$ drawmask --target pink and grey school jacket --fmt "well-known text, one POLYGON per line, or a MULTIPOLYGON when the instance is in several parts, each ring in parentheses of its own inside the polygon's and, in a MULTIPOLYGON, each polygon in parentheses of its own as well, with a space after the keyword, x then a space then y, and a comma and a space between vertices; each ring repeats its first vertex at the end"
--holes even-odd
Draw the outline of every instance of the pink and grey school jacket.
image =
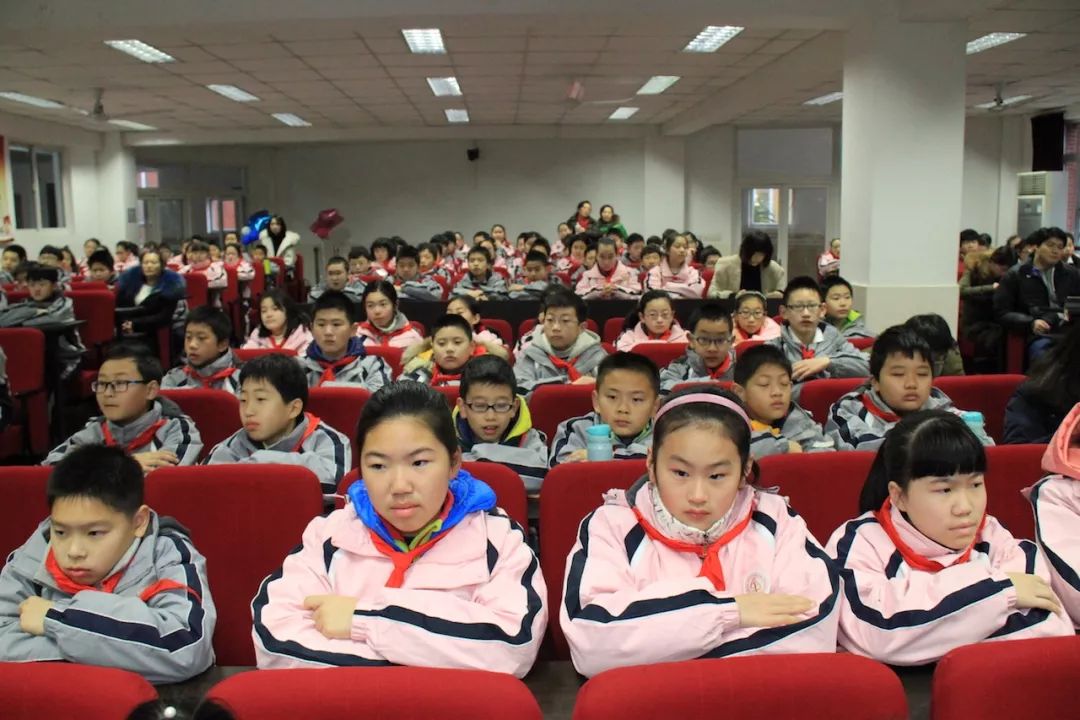
POLYGON ((623 299, 635 299, 641 295, 641 286, 637 272, 620 263, 616 263, 610 278, 605 277, 597 265, 586 271, 576 283, 575 293, 584 298, 600 297, 601 290, 609 283, 615 286, 615 291, 611 297, 623 299))
POLYGON ((402 588, 385 587, 394 565, 375 547, 368 530, 349 503, 345 508, 312 520, 303 534, 302 545, 285 559, 282 568, 265 579, 252 603, 254 642, 258 668, 397 665, 488 670, 523 677, 533 666, 547 625, 546 588, 538 563, 520 528, 499 509, 470 513, 406 571, 402 588), (306 596, 332 594, 358 598, 350 639, 327 639, 316 629, 311 612, 303 607, 306 596))
POLYGON ((630 352, 636 345, 647 343, 689 343, 690 338, 687 332, 675 321, 670 329, 670 335, 665 339, 656 339, 648 331, 643 322, 639 322, 632 329, 622 332, 618 337, 615 344, 616 350, 630 352))
POLYGON ((1043 456, 1042 467, 1050 475, 1024 491, 1034 509, 1036 525, 1036 538, 1049 563, 1053 588, 1076 627, 1080 629, 1080 516, 1080 418, 1080 404, 1071 410, 1052 438, 1043 456))
POLYGON ((1033 542, 1015 539, 993 516, 988 516, 968 561, 950 566, 963 554, 933 542, 913 527, 894 506, 890 512, 899 537, 914 551, 947 567, 935 573, 910 568, 872 513, 864 513, 835 530, 827 549, 838 565, 844 584, 844 597, 841 605, 839 642, 843 649, 893 665, 918 665, 934 662, 958 646, 986 641, 1057 636, 1074 633, 1070 622, 1061 616, 1044 610, 1016 608, 1016 590, 1006 573, 1032 573, 1049 582, 1051 575, 1044 559, 1033 542))
POLYGON ((790 509, 782 497, 747 488, 740 491, 730 516, 737 520, 744 517, 754 499, 757 503, 747 528, 722 549, 719 556, 727 589, 717 591, 709 579, 699 576, 703 560, 696 554, 676 551, 649 538, 631 508, 635 505, 652 527, 659 527, 645 477, 626 491, 612 490, 604 495, 604 503, 581 522, 577 540, 568 558, 560 620, 577 671, 588 677, 621 666, 754 654, 834 652, 836 648, 840 580, 828 557, 809 532, 802 518, 790 509), (740 614, 734 597, 751 591, 804 595, 817 605, 796 624, 774 628, 740 627, 740 614))

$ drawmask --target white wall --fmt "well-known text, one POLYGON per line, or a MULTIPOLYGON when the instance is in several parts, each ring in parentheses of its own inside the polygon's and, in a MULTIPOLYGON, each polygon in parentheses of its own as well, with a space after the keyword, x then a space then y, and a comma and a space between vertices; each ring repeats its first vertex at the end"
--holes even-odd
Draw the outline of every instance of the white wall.
POLYGON ((1009 236, 1016 232, 1017 206, 1017 173, 1030 170, 1031 143, 1028 118, 1023 116, 984 115, 968 117, 965 126, 964 168, 961 228, 972 228, 992 234, 995 244, 1001 244, 1009 236))

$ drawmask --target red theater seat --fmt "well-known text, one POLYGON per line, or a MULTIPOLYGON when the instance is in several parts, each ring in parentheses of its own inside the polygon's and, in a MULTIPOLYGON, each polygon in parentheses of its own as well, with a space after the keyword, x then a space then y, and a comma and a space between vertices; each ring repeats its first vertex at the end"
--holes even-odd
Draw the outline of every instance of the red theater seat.
POLYGON ((209 295, 208 280, 205 275, 198 273, 188 273, 183 275, 186 286, 188 309, 194 309, 207 304, 209 300, 209 295))
POLYGON ((16 409, 17 424, 8 427, 0 436, 0 453, 6 456, 17 455, 27 450, 35 454, 45 454, 50 448, 48 405, 45 380, 45 340, 42 331, 31 328, 0 328, 0 346, 7 359, 8 386, 16 409))
POLYGON ((1017 538, 1035 539, 1033 509, 1028 501, 1021 494, 1022 490, 1033 485, 1045 475, 1040 464, 1046 448, 1045 444, 1027 445, 1006 445, 986 448, 987 456, 987 472, 985 477, 987 490, 987 512, 995 517, 1017 538))
POLYGON ((503 319, 495 318, 483 318, 482 324, 498 336, 503 342, 505 346, 509 349, 513 348, 514 340, 513 331, 509 322, 503 319))
POLYGON ((161 391, 161 395, 168 398, 180 406, 181 410, 193 420, 203 442, 203 449, 200 455, 200 460, 208 456, 213 447, 241 429, 239 401, 236 396, 226 390, 195 388, 190 389, 167 389, 161 391))
POLYGON ((866 382, 866 378, 833 378, 806 381, 798 390, 798 404, 810 413, 815 421, 823 426, 827 418, 829 409, 840 397, 866 382))
POLYGON ((279 354, 294 357, 298 356, 296 349, 277 348, 250 348, 246 349, 234 347, 232 351, 238 363, 245 363, 255 358, 271 354, 279 354))
POLYGON ((592 399, 593 385, 562 385, 550 384, 537 387, 532 394, 528 403, 532 416, 533 426, 545 434, 549 441, 553 438, 559 423, 570 418, 587 414, 593 410, 592 399))
POLYGON ((849 338, 849 342, 857 349, 861 351, 865 351, 871 349, 876 338, 860 337, 849 338))
POLYGON ((147 711, 146 717, 158 717, 152 706, 158 701, 158 694, 152 685, 139 675, 119 669, 58 662, 34 662, 30 663, 0 663, 0 697, 3 701, 3 719, 8 720, 39 720, 43 718, 77 718, 81 720, 114 720, 133 716, 138 711, 147 711))
POLYGON ((0 469, 1 478, 0 483, 0 562, 6 561, 9 554, 26 542, 39 523, 50 514, 46 498, 46 483, 52 467, 32 466, 12 466, 0 469))
POLYGON ((347 437, 352 445, 352 466, 355 467, 358 463, 359 450, 355 443, 357 425, 363 406, 372 395, 369 391, 361 387, 331 386, 310 389, 307 410, 347 437))
POLYGON ((444 385, 434 388, 445 397, 451 412, 456 406, 457 401, 460 395, 460 387, 457 385, 444 385))
POLYGON ((686 353, 688 346, 686 343, 676 343, 655 342, 638 344, 632 348, 632 352, 642 355, 651 359, 656 364, 658 368, 662 369, 675 360, 681 357, 686 353))
POLYGON ((385 360, 390 367, 392 375, 392 379, 396 379, 401 375, 402 369, 402 360, 403 348, 365 344, 364 347, 366 354, 381 357, 385 360))
POLYGON ((619 317, 611 317, 606 320, 603 328, 602 341, 615 344, 619 336, 623 331, 623 327, 625 322, 625 318, 619 317))
POLYGON ((935 379, 933 384, 951 399, 955 407, 961 410, 978 411, 983 414, 987 434, 999 444, 1004 440, 1004 420, 1007 403, 1019 385, 1025 381, 1026 376, 1017 374, 996 375, 943 376, 935 379))

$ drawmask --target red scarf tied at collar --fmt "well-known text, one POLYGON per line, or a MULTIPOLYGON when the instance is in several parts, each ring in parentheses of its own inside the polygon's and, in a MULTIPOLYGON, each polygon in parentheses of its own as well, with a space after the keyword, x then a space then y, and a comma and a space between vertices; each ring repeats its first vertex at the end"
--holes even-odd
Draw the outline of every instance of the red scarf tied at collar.
POLYGON ((571 383, 576 381, 581 378, 582 374, 576 367, 576 363, 581 358, 579 356, 570 360, 564 360, 552 354, 547 355, 555 368, 566 372, 571 383))
POLYGON ((231 367, 218 371, 208 376, 200 375, 196 369, 189 365, 183 365, 184 373, 201 384, 202 388, 211 388, 213 384, 224 380, 230 377, 237 372, 237 368, 231 367))
POLYGON ((955 561, 947 565, 929 559, 916 552, 901 539, 891 516, 891 500, 887 498, 880 509, 873 513, 879 524, 897 549, 908 566, 914 569, 932 573, 938 572, 948 567, 965 563, 969 560, 975 544, 979 541, 986 521, 985 512, 980 522, 975 537, 972 542, 955 561))

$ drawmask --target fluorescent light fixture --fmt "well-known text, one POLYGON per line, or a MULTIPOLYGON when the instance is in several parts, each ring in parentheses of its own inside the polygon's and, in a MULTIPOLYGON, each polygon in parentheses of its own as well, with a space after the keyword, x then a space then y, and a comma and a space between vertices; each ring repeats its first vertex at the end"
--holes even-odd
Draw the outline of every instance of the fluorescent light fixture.
POLYGON ((715 51, 746 29, 738 26, 707 26, 692 40, 684 47, 683 52, 707 53, 715 51))
POLYGON ((211 84, 206 86, 210 90, 231 100, 238 102, 256 102, 260 98, 251 94, 236 86, 224 84, 211 84))
POLYGON ((1026 33, 1000 32, 985 35, 967 43, 966 48, 966 54, 970 55, 981 52, 1000 45, 1017 40, 1026 36, 1026 33))
POLYGON ((115 49, 132 56, 141 61, 149 63, 162 63, 175 62, 175 58, 164 52, 154 47, 139 40, 133 39, 126 40, 106 40, 105 44, 115 49))
POLYGON ((804 102, 803 105, 821 106, 842 100, 843 96, 843 93, 838 91, 810 99, 804 102))
POLYGON ((435 28, 427 29, 403 29, 402 34, 412 53, 419 54, 445 54, 446 50, 440 30, 435 28))
POLYGON ((149 131, 156 130, 156 127, 133 121, 118 119, 109 120, 109 123, 116 126, 135 131, 149 131))
POLYGON ((640 95, 656 95, 662 93, 680 80, 680 76, 652 76, 636 93, 640 95))
POLYGON ((1019 95, 1007 98, 1003 98, 1000 105, 996 100, 975 105, 974 107, 980 109, 993 109, 999 107, 1006 107, 1023 102, 1032 98, 1030 95, 1019 95))
POLYGON ((456 77, 444 77, 438 78, 428 77, 427 82, 435 96, 461 96, 462 92, 456 77))
POLYGON ((0 98, 33 106, 46 109, 57 109, 65 107, 61 103, 16 92, 0 92, 0 98))
POLYGON ((624 107, 626 106, 618 108, 612 112, 608 119, 611 120, 624 120, 628 119, 638 112, 640 108, 634 107, 624 107))
POLYGON ((271 115, 280 122, 291 127, 310 127, 311 123, 292 113, 275 113, 271 115))
POLYGON ((466 109, 445 109, 446 120, 451 123, 468 123, 470 119, 466 109))

